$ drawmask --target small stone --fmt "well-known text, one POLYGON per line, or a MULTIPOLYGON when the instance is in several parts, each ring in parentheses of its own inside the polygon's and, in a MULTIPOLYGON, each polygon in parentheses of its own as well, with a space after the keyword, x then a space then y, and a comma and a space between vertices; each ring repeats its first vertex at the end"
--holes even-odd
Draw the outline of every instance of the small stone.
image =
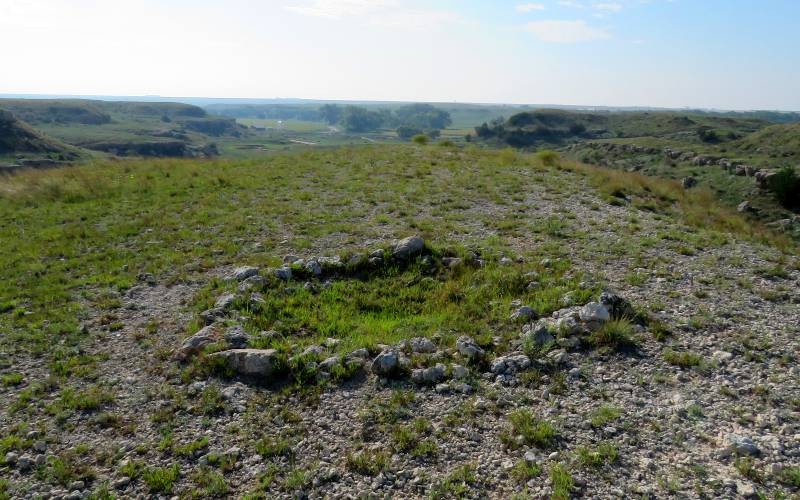
POLYGON ((743 213, 751 211, 751 205, 749 201, 744 201, 737 206, 737 210, 738 212, 743 213))
POLYGON ((201 351, 206 346, 214 342, 218 336, 216 329, 212 326, 206 326, 185 340, 180 348, 175 355, 175 359, 184 360, 188 357, 201 351))
POLYGON ((530 358, 523 354, 510 354, 512 355, 501 356, 494 359, 490 369, 492 373, 502 375, 514 374, 522 370, 529 368, 531 364, 530 358))
POLYGON ((361 348, 356 350, 355 350, 348 354, 346 358, 353 359, 367 359, 369 356, 369 351, 365 348, 361 348))
POLYGON ((341 359, 337 356, 332 356, 319 363, 319 368, 324 371, 328 372, 336 366, 341 364, 341 359))
POLYGON ((229 277, 231 279, 237 281, 242 281, 250 277, 257 275, 259 270, 255 267, 249 266, 242 266, 244 267, 239 267, 233 270, 229 277))
POLYGON ((523 456, 524 460, 530 464, 533 464, 537 462, 537 457, 534 451, 526 451, 523 456))
POLYGON ((515 262, 510 258, 506 257, 502 257, 499 261, 499 264, 504 266, 508 266, 513 264, 515 262))
POLYGON ((318 276, 322 274, 322 268, 320 264, 317 260, 309 260, 305 265, 305 270, 313 275, 318 276))
POLYGON ((14 465, 18 462, 19 458, 18 454, 14 452, 7 452, 4 458, 5 462, 10 465, 14 465))
POLYGON ((243 349, 247 347, 249 343, 249 336, 242 326, 236 325, 228 328, 224 336, 224 338, 229 348, 234 349, 243 349))
POLYGON ((34 463, 33 458, 26 454, 20 457, 17 461, 17 465, 19 469, 24 470, 31 469, 34 463))
POLYGON ((521 306, 513 312, 510 318, 512 320, 522 320, 527 321, 533 319, 535 319, 536 315, 535 311, 531 307, 527 306, 521 306))
POLYGON ((543 346, 554 341, 555 338, 551 332, 553 325, 547 320, 540 320, 531 325, 525 325, 523 328, 523 333, 527 341, 535 344, 538 346, 543 346))
POLYGON ((595 322, 602 323, 608 321, 610 318, 610 314, 607 308, 602 304, 596 302, 592 302, 585 305, 579 312, 579 316, 582 321, 589 322, 595 322))
POLYGON ((454 379, 459 380, 465 379, 469 377, 469 370, 465 367, 461 365, 456 364, 451 367, 451 372, 454 379))
POLYGON ((736 481, 736 489, 738 494, 745 498, 753 498, 757 496, 757 492, 754 486, 750 483, 746 483, 742 481, 736 481))
POLYGON ((730 434, 726 436, 727 446, 730 451, 739 455, 755 456, 760 454, 760 450, 756 444, 748 437, 730 434))
POLYGON ((291 267, 287 266, 283 266, 274 270, 274 275, 279 279, 285 281, 291 280, 292 276, 292 272, 291 267))
POLYGON ((130 484, 131 480, 131 479, 127 477, 123 477, 113 482, 112 485, 115 489, 120 490, 124 489, 130 484))
POLYGON ((435 386, 435 392, 441 394, 442 394, 446 393, 450 391, 450 387, 448 384, 444 383, 440 383, 435 386))
POLYGON ((424 240, 418 236, 410 236, 399 241, 395 246, 393 251, 393 255, 396 259, 403 260, 407 260, 412 256, 421 252, 425 246, 424 240))
POLYGON ((317 358, 325 353, 325 348, 321 346, 317 345, 311 345, 302 351, 300 357, 306 358, 313 357, 317 358))
POLYGON ((558 459, 560 455, 559 452, 556 451, 549 454, 548 457, 549 460, 556 460, 558 459))
POLYGON ((46 451, 47 446, 45 442, 43 441, 36 441, 33 446, 34 450, 40 453, 42 453, 46 451))
POLYGON ((277 363, 277 351, 274 349, 232 349, 211 354, 210 357, 225 359, 229 367, 241 375, 252 376, 268 376, 272 375, 277 363))
POLYGON ((214 307, 218 309, 225 310, 229 309, 234 302, 236 297, 233 293, 227 293, 220 296, 215 303, 214 307))
POLYGON ((445 377, 445 367, 441 364, 437 364, 436 366, 423 369, 416 369, 412 371, 411 378, 414 383, 421 384, 434 384, 442 381, 445 377))
POLYGON ((462 336, 457 339, 456 346, 459 353, 471 361, 482 359, 486 352, 476 343, 474 339, 468 336, 462 336))
POLYGON ((236 386, 230 386, 223 389, 220 393, 223 399, 227 401, 231 401, 235 400, 239 392, 239 388, 236 386))
POLYGON ((381 377, 388 377, 396 375, 400 370, 400 354, 394 350, 384 350, 374 359, 370 370, 375 374, 381 377))
POLYGON ((77 491, 81 490, 85 488, 85 484, 84 481, 79 480, 71 482, 68 488, 72 491, 77 491))
POLYGON ((566 362, 568 358, 567 352, 563 349, 558 349, 553 351, 552 351, 547 354, 547 358, 551 360, 554 364, 562 364, 566 362))
POLYGON ((712 359, 716 362, 721 365, 727 364, 733 357, 732 353, 725 351, 716 351, 712 353, 712 359))
POLYGON ((328 348, 334 348, 340 344, 341 340, 340 339, 332 338, 326 338, 324 342, 323 343, 324 346, 328 348))
POLYGON ((415 353, 432 353, 436 352, 436 345, 429 339, 422 337, 416 337, 409 340, 408 343, 412 352, 415 353))
POLYGON ((446 267, 451 268, 455 268, 461 265, 462 264, 462 260, 461 258, 449 257, 445 257, 443 258, 442 259, 442 264, 446 267))
POLYGON ((466 383, 456 383, 453 387, 454 390, 462 394, 471 394, 473 390, 472 386, 466 383))

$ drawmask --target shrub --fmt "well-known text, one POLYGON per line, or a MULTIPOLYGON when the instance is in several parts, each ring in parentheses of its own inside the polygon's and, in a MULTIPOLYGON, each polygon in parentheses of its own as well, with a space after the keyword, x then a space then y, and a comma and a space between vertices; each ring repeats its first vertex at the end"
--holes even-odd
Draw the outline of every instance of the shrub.
POLYGON ((572 490, 574 486, 574 481, 569 471, 564 465, 559 463, 551 467, 550 474, 553 489, 553 493, 551 497, 554 500, 568 500, 571 496, 572 490))
POLYGON ((174 484, 178 479, 180 474, 180 469, 178 464, 174 464, 170 467, 162 468, 148 468, 142 473, 142 478, 151 493, 169 493, 172 491, 174 484))
POLYGON ((560 155, 556 151, 548 150, 542 150, 537 153, 537 158, 541 161, 544 166, 552 167, 557 165, 560 161, 560 155))
POLYGON ((517 446, 517 436, 521 436, 524 444, 535 446, 542 449, 551 447, 554 443, 557 436, 557 432, 554 426, 549 422, 542 420, 535 416, 529 410, 523 409, 512 412, 508 417, 511 424, 511 434, 507 433, 501 437, 507 446, 512 448, 517 446))
POLYGON ((671 350, 664 351, 664 359, 670 364, 684 368, 695 367, 700 365, 702 361, 701 356, 695 353, 686 351, 682 352, 679 352, 671 350))
POLYGON ((612 464, 617 461, 619 454, 616 446, 613 443, 605 442, 599 444, 596 449, 592 449, 585 447, 579 447, 577 450, 578 461, 583 465, 587 467, 598 468, 606 464, 612 464))
POLYGON ((289 439, 282 436, 277 438, 266 436, 255 443, 255 449, 258 454, 265 458, 271 458, 281 456, 291 457, 293 454, 292 445, 289 439))
POLYGON ((452 472, 441 482, 434 487, 431 493, 431 498, 463 498, 467 496, 471 486, 478 482, 474 465, 467 464, 457 468, 452 472))
POLYGON ((424 145, 428 144, 429 140, 429 136, 422 134, 417 134, 412 138, 412 142, 419 145, 424 145))
POLYGON ((602 405, 592 413, 590 422, 592 427, 596 428, 603 427, 609 423, 617 419, 621 416, 621 410, 616 407, 608 405, 602 405))
POLYGON ((387 468, 389 457, 385 452, 377 451, 365 450, 354 454, 348 453, 346 457, 346 465, 347 469, 360 474, 368 476, 375 476, 387 468))
POLYGON ((636 342, 634 338, 634 333, 633 326, 629 320, 624 318, 607 321, 603 326, 592 333, 589 338, 590 342, 597 347, 608 347, 617 350, 629 349, 636 346, 636 342))
POLYGON ((791 208, 800 207, 800 177, 793 167, 785 166, 769 179, 769 190, 773 192, 776 198, 784 207, 791 208))
POLYGON ((787 467, 782 470, 778 477, 781 482, 800 489, 800 467, 787 467))
POLYGON ((194 482, 203 490, 199 494, 206 498, 216 498, 223 497, 228 493, 229 489, 228 485, 222 475, 206 467, 205 467, 194 474, 193 478, 194 482))
POLYGON ((527 462, 526 460, 521 460, 516 464, 515 464, 511 471, 511 475, 518 483, 525 484, 531 479, 540 475, 541 473, 541 467, 539 464, 527 462))

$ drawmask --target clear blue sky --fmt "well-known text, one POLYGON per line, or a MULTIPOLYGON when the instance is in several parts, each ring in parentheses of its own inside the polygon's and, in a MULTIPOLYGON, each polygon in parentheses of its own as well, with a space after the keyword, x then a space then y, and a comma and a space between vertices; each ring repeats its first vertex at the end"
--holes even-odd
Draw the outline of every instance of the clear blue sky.
POLYGON ((541 0, 535 1, 363 0, 1 0, 0 5, 0 46, 4 47, 0 93, 80 94, 345 99, 530 103, 800 110, 800 0, 541 0))

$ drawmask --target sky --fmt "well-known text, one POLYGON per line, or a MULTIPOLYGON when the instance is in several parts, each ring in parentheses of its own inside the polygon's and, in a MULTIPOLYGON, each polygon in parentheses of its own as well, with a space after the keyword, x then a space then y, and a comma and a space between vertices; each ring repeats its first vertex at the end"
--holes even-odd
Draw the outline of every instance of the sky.
POLYGON ((277 98, 676 107, 800 110, 800 0, 541 0, 535 1, 469 0, 0 0, 0 93, 97 95, 277 98))

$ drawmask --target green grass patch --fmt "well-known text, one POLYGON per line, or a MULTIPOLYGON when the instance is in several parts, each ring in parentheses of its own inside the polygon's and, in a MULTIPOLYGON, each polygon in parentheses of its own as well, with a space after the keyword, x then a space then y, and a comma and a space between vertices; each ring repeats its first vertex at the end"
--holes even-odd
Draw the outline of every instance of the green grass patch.
POLYGON ((558 464, 554 464, 550 469, 550 479, 552 484, 553 492, 551 498, 553 500, 569 500, 572 495, 572 491, 574 487, 574 481, 570 472, 566 466, 560 463, 558 464))
POLYGON ((620 408, 609 405, 602 405, 593 412, 590 417, 590 423, 593 428, 601 428, 615 421, 621 417, 622 411, 620 408))
POLYGON ((456 498, 463 498, 468 495, 472 487, 478 483, 478 479, 476 474, 474 465, 470 464, 466 464, 458 467, 449 474, 446 478, 436 485, 435 485, 430 494, 431 499, 456 498))
POLYGON ((375 476, 379 473, 387 469, 389 462, 389 456, 384 451, 364 450, 356 453, 348 453, 345 458, 345 464, 347 469, 356 473, 367 476, 375 476))
POLYGON ((506 446, 513 449, 523 445, 532 445, 542 449, 546 449, 552 447, 555 443, 558 433, 555 427, 549 422, 536 417, 530 410, 524 409, 520 409, 509 413, 508 419, 511 427, 501 434, 501 439, 506 446))
POLYGON ((619 351, 635 348, 637 344, 634 333, 633 325, 630 320, 623 318, 609 320, 598 329, 592 332, 589 337, 589 341, 596 347, 607 348, 619 351))
POLYGON ((603 442, 592 448, 582 446, 576 449, 576 456, 579 463, 586 467, 597 468, 607 465, 613 464, 619 459, 619 453, 615 444, 610 442, 603 442))
POLYGON ((178 464, 173 464, 172 466, 163 468, 159 467, 145 468, 141 476, 150 493, 159 493, 168 494, 172 492, 174 485, 180 477, 180 468, 178 464))
POLYGON ((688 351, 676 351, 669 349, 663 353, 664 360, 669 364, 683 368, 689 368, 702 366, 703 358, 699 354, 688 351))

